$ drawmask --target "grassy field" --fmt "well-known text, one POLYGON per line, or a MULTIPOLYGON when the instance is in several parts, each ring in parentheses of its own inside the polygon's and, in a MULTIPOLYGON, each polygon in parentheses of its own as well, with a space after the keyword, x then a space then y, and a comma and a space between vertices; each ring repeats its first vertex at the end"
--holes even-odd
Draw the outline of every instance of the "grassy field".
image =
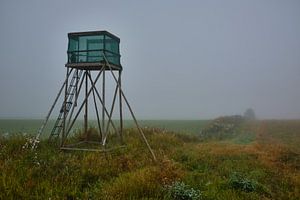
MULTIPOLYGON (((209 120, 140 120, 139 122, 140 126, 145 127, 153 127, 167 130, 172 131, 189 134, 196 134, 200 132, 201 128, 209 122, 209 120)), ((43 122, 43 120, 35 119, 0 119, 0 134, 11 133, 20 133, 35 134, 43 122)), ((48 123, 45 130, 45 135, 48 135, 50 133, 55 121, 50 119, 48 123)), ((124 123, 125 128, 130 128, 134 127, 134 122, 131 120, 125 120, 124 123)), ((94 119, 89 121, 89 126, 93 127, 97 127, 97 123, 94 119)), ((82 127, 83 121, 79 121, 74 124, 75 129, 82 127)))
MULTIPOLYGON (((10 134, 11 137, 0 137, 0 199, 159 199, 231 199, 300 199, 300 120, 278 121, 244 121, 238 122, 223 119, 210 122, 197 121, 187 122, 185 126, 183 121, 172 123, 161 123, 162 129, 175 130, 179 133, 146 127, 143 129, 159 161, 153 162, 150 155, 136 130, 131 128, 126 129, 125 136, 126 148, 103 154, 92 152, 61 152, 45 141, 41 141, 37 149, 32 150, 25 145, 28 140, 27 136, 19 134, 10 134), (179 134, 183 130, 194 134, 179 134)), ((146 123, 142 126, 159 126, 160 122, 152 120, 152 124, 146 123)), ((5 122, 1 121, 1 130, 7 130, 11 125, 2 126, 5 122)), ((26 122, 22 126, 27 131, 26 122)))

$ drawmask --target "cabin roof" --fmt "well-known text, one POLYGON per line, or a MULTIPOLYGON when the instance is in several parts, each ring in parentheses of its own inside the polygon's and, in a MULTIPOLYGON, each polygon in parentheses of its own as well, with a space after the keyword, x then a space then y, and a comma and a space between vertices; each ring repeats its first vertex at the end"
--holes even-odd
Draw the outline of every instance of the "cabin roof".
POLYGON ((120 38, 109 32, 105 30, 101 30, 103 31, 94 31, 78 32, 72 32, 68 33, 68 37, 77 36, 85 36, 100 35, 107 35, 116 40, 119 42, 120 42, 120 38))

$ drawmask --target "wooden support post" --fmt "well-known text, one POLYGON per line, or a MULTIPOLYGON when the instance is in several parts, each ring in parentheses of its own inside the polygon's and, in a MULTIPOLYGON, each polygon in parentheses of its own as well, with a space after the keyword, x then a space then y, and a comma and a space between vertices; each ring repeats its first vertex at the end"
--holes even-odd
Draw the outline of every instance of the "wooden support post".
POLYGON ((79 79, 78 75, 79 77, 78 73, 78 69, 76 69, 76 81, 75 88, 76 86, 75 91, 75 96, 74 107, 78 106, 77 105, 78 93, 78 85, 79 79))
MULTIPOLYGON (((103 99, 102 108, 102 123, 103 135, 106 135, 105 128, 105 109, 104 111, 105 107, 105 70, 104 68, 103 75, 102 90, 102 101, 103 99)), ((105 69, 105 66, 104 67, 105 69)))
POLYGON ((61 142, 61 146, 63 146, 65 138, 66 130, 66 124, 67 108, 67 104, 68 88, 68 80, 69 68, 67 67, 66 81, 64 82, 66 83, 65 86, 65 92, 64 101, 63 118, 63 122, 62 126, 63 126, 61 142))
POLYGON ((84 123, 84 132, 86 135, 87 137, 88 123, 88 72, 89 71, 85 70, 85 95, 86 99, 85 106, 84 123))
MULTIPOLYGON (((114 93, 113 99, 110 112, 108 117, 108 121, 111 122, 112 120, 112 116, 114 108, 117 95, 118 91, 118 86, 116 86, 114 93)), ((106 130, 105 139, 105 141, 108 134, 109 128, 110 123, 107 123, 106 130)))
MULTIPOLYGON (((123 89, 120 89, 122 96, 129 110, 134 121, 137 128, 138 129, 141 136, 153 158, 154 161, 157 161, 156 157, 150 145, 147 140, 147 139, 144 134, 137 121, 134 114, 128 101, 122 90, 123 89)), ((109 63, 104 53, 103 55, 105 60, 107 64, 116 83, 119 85, 119 83, 117 79, 112 70, 112 68, 109 63)))
POLYGON ((119 70, 119 88, 118 86, 119 90, 119 106, 120 122, 120 134, 119 132, 121 141, 122 145, 124 143, 123 138, 123 117, 122 102, 121 86, 121 70, 119 70))
MULTIPOLYGON (((100 122, 100 119, 98 109, 96 100, 95 96, 94 87, 92 90, 94 103, 96 114, 98 127, 100 139, 101 143, 103 138, 100 122)), ((91 76, 90 73, 89 76, 91 76)))

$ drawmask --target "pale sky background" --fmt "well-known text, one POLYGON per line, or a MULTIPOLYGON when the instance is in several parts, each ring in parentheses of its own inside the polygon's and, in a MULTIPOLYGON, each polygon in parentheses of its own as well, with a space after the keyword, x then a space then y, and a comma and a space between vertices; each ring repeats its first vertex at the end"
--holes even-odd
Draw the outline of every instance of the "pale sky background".
POLYGON ((214 118, 221 115, 241 114, 249 107, 253 108, 259 118, 300 118, 300 0, 212 0, 178 1, 172 0, 140 1, 113 1, 25 0, 0 0, 0 118, 44 118, 65 76, 66 69, 67 33, 76 31, 107 30, 121 38, 121 60, 123 67, 123 83, 124 91, 139 119, 201 119, 214 118))

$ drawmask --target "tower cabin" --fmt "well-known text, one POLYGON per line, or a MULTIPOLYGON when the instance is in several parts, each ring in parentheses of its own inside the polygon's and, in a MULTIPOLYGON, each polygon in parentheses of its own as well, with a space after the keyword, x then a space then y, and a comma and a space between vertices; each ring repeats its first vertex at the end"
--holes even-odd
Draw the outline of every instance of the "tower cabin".
POLYGON ((119 49, 120 39, 116 36, 106 31, 92 31, 88 32, 74 32, 68 34, 68 50, 67 52, 68 56, 68 60, 65 66, 67 67, 79 69, 84 70, 100 70, 105 66, 105 70, 110 70, 109 65, 113 70, 117 70, 121 71, 122 67, 120 61, 120 54, 119 49), (108 61, 109 67, 107 64, 108 61))

